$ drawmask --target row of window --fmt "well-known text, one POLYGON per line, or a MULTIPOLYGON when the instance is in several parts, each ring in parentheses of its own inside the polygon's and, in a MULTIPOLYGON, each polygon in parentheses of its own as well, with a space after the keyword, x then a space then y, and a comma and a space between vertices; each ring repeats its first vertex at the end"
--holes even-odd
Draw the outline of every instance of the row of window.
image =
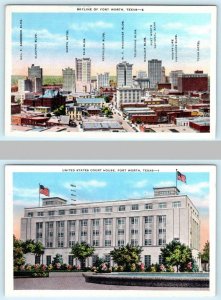
MULTIPOLYGON (((172 205, 173 208, 177 208, 181 207, 181 201, 175 201, 177 202, 173 202, 172 205)), ((158 204, 158 208, 160 209, 167 208, 167 204, 166 202, 162 202, 158 204)), ((139 210, 139 206, 138 204, 133 204, 131 207, 132 212, 133 211, 135 211, 139 210)), ((147 203, 149 204, 145 204, 145 209, 149 210, 153 209, 153 204, 151 203, 147 203)), ((126 207, 125 205, 121 205, 118 207, 118 211, 121 212, 126 211, 126 207)), ((86 214, 89 213, 89 208, 82 208, 81 211, 82 214, 86 214)), ((101 212, 101 208, 99 207, 94 207, 93 210, 94 213, 98 213, 101 212)), ((64 215, 68 212, 65 210, 58 210, 58 215, 64 215)), ((105 212, 112 212, 112 206, 108 206, 106 207, 105 208, 105 212)), ((50 216, 54 216, 56 213, 56 211, 49 211, 46 213, 50 216)), ((75 209, 70 209, 69 212, 69 214, 77 214, 77 210, 75 209)), ((44 212, 42 210, 41 212, 37 212, 37 216, 44 216, 44 212)), ((33 217, 33 212, 28 212, 28 217, 33 217)))

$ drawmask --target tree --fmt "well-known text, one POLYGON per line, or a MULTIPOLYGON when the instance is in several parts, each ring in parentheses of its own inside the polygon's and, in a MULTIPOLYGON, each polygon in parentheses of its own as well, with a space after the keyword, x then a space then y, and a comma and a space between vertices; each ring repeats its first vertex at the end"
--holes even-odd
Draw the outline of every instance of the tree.
POLYGON ((25 264, 25 260, 24 255, 22 244, 23 242, 20 240, 16 239, 16 238, 13 234, 13 255, 14 267, 17 271, 17 267, 18 268, 25 264))
POLYGON ((142 247, 138 246, 133 246, 128 244, 125 246, 123 246, 119 248, 113 248, 115 249, 111 251, 110 254, 114 262, 118 264, 119 266, 123 266, 125 271, 130 271, 131 269, 132 264, 134 264, 137 266, 140 261, 141 261, 141 257, 140 255, 143 250, 142 251, 142 247))
POLYGON ((71 254, 73 254, 74 258, 76 258, 80 261, 81 267, 81 269, 84 269, 85 267, 85 262, 86 258, 87 258, 93 255, 94 251, 95 251, 94 247, 91 246, 85 242, 78 243, 78 242, 72 247, 71 254))
POLYGON ((61 105, 61 106, 53 111, 53 112, 56 116, 65 115, 66 114, 65 110, 65 106, 63 105, 61 105))
POLYGON ((42 243, 38 241, 36 242, 33 240, 29 239, 24 242, 22 242, 22 245, 24 254, 29 253, 31 253, 35 255, 35 257, 41 257, 42 254, 44 254, 44 248, 42 243))
POLYGON ((53 259, 52 264, 54 267, 57 263, 58 264, 62 265, 63 263, 63 259, 61 254, 56 254, 54 258, 53 259))
POLYGON ((207 241, 204 246, 202 253, 200 253, 200 257, 202 262, 205 263, 209 263, 210 259, 210 245, 208 241, 207 241))
POLYGON ((189 266, 188 263, 193 263, 192 252, 190 248, 184 244, 182 244, 178 241, 173 240, 173 241, 168 244, 165 245, 165 247, 160 249, 163 262, 163 264, 170 266, 176 266, 178 273, 179 269, 181 271, 187 270, 189 266))

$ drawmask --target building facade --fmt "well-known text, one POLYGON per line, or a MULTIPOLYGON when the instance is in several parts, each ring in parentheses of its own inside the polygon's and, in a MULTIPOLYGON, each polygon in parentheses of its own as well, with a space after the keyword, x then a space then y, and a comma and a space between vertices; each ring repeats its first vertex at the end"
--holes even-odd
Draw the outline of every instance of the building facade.
MULTIPOLYGON (((62 255, 64 263, 73 264, 78 264, 71 254, 71 247, 77 242, 86 242, 95 247, 95 254, 87 260, 87 265, 92 265, 97 256, 106 258, 112 264, 109 253, 116 247, 124 246, 128 243, 134 245, 142 246, 143 250, 141 257, 142 261, 148 266, 153 263, 161 263, 160 248, 174 239, 189 246, 192 250, 193 255, 198 261, 199 245, 200 240, 199 231, 200 225, 198 212, 194 205, 187 195, 179 195, 179 190, 175 187, 154 188, 154 196, 150 198, 100 202, 68 204, 66 200, 56 197, 42 199, 42 207, 25 208, 24 216, 21 220, 21 239, 24 241, 30 239, 42 242, 45 248, 45 251, 42 259, 43 263, 50 264, 54 256, 58 253, 62 255)), ((32 255, 27 255, 27 262, 32 263, 37 263, 32 255)))
POLYGON ((62 69, 63 81, 63 91, 65 92, 74 93, 75 91, 75 72, 72 68, 68 67, 69 68, 62 69))
POLYGON ((32 84, 32 91, 37 93, 41 93, 42 92, 43 78, 43 69, 39 67, 41 66, 35 66, 33 63, 29 69, 28 67, 28 79, 31 80, 32 84))
POLYGON ((182 70, 173 70, 175 71, 171 71, 169 75, 169 79, 173 89, 177 89, 178 87, 178 76, 180 76, 184 73, 183 72, 182 70))
POLYGON ((125 61, 120 63, 116 65, 117 81, 117 87, 125 87, 123 86, 131 87, 133 84, 132 67, 133 65, 125 61))
POLYGON ((206 92, 209 90, 208 85, 209 83, 208 74, 204 74, 203 71, 195 71, 194 74, 183 74, 178 76, 178 91, 182 93, 195 92, 206 92))
POLYGON ((148 75, 150 82, 150 87, 151 89, 155 89, 158 83, 160 83, 162 78, 162 62, 161 60, 153 59, 152 60, 148 60, 148 75))
POLYGON ((75 62, 76 78, 76 92, 90 93, 91 91, 91 59, 89 58, 83 58, 81 59, 75 58, 75 62))
POLYGON ((98 90, 102 87, 108 87, 110 86, 109 81, 109 73, 107 72, 103 73, 105 74, 99 73, 101 74, 97 74, 97 90, 98 90))
POLYGON ((117 107, 120 108, 124 104, 133 103, 133 104, 142 102, 141 101, 141 97, 142 95, 141 93, 141 89, 139 86, 135 87, 136 86, 130 87, 125 86, 123 87, 117 88, 116 99, 117 107))

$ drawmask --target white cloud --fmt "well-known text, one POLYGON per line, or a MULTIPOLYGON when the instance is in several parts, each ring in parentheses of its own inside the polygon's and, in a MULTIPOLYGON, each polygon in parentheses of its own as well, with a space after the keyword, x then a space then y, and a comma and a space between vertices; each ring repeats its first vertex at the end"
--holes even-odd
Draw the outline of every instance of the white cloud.
POLYGON ((168 187, 175 186, 175 180, 173 181, 162 181, 158 183, 155 187, 168 187))
POLYGON ((204 36, 208 34, 210 34, 211 29, 211 25, 210 24, 206 24, 204 25, 197 25, 185 26, 184 29, 186 32, 192 35, 204 35, 204 36))
POLYGON ((111 23, 100 21, 96 21, 98 22, 86 22, 79 24, 75 23, 71 24, 70 28, 73 30, 78 31, 82 31, 95 30, 99 28, 105 29, 106 28, 112 28, 113 26, 113 24, 111 23))
POLYGON ((147 186, 148 182, 149 181, 145 179, 143 180, 138 181, 133 184, 133 188, 143 188, 147 186))
POLYGON ((179 22, 171 22, 164 24, 162 27, 169 30, 173 29, 177 29, 184 28, 185 25, 183 23, 179 22))
POLYGON ((209 199, 207 198, 200 198, 195 197, 191 198, 192 203, 193 202, 197 209, 204 209, 202 208, 206 209, 204 208, 208 209, 209 207, 209 199))
POLYGON ((33 198, 38 198, 39 192, 38 186, 37 188, 22 188, 14 187, 13 192, 17 197, 22 198, 28 198, 26 199, 33 198))
MULTIPOLYGON (((187 193, 187 195, 190 194, 195 194, 200 195, 205 194, 205 189, 208 189, 209 187, 209 183, 207 182, 200 182, 196 184, 188 184, 188 182, 187 180, 187 184, 182 186, 182 191, 183 193, 187 193)), ((188 180, 188 178, 186 179, 188 180)))

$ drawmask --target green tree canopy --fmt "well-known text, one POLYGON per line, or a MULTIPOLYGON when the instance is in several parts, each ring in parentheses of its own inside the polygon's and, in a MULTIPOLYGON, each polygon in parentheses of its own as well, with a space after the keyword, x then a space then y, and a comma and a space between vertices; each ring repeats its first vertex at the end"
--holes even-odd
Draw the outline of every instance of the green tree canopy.
POLYGON ((91 246, 85 242, 78 243, 78 242, 72 247, 71 254, 73 254, 74 258, 76 258, 80 261, 81 265, 81 268, 84 269, 85 267, 85 262, 86 258, 87 258, 93 255, 94 251, 95 251, 94 247, 91 246))
POLYGON ((161 248, 161 254, 163 261, 164 264, 170 266, 176 266, 177 268, 177 273, 179 270, 181 271, 185 270, 188 263, 192 263, 193 262, 192 253, 191 249, 187 246, 184 244, 182 244, 178 241, 173 240, 173 241, 167 244, 166 244, 164 248, 161 248))
POLYGON ((133 246, 128 244, 125 246, 123 246, 119 248, 113 248, 115 249, 111 251, 110 254, 114 262, 118 264, 119 266, 123 266, 125 271, 129 271, 131 269, 131 265, 135 263, 136 267, 141 260, 141 256, 140 255, 143 250, 142 251, 142 247, 138 246, 133 246))
POLYGON ((200 257, 202 262, 205 263, 209 263, 210 259, 210 243, 207 241, 204 246, 202 253, 200 253, 200 257))

